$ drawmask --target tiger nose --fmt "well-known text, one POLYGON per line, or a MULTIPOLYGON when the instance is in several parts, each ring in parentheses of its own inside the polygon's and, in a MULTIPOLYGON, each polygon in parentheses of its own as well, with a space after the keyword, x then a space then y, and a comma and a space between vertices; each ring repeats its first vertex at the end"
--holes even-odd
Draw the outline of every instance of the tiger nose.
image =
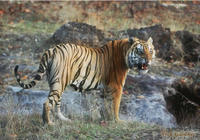
POLYGON ((149 65, 149 61, 147 59, 143 59, 142 64, 143 64, 147 66, 149 65))
POLYGON ((146 62, 146 59, 142 59, 141 63, 144 64, 146 64, 147 60, 146 62))

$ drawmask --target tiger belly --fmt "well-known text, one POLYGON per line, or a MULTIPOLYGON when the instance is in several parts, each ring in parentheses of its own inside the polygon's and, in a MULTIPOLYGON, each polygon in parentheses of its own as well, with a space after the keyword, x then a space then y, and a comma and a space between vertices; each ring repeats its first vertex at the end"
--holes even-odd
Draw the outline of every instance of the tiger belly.
POLYGON ((81 92, 87 90, 85 91, 95 89, 99 88, 100 82, 97 78, 94 77, 88 78, 87 79, 83 77, 82 78, 78 78, 72 83, 69 85, 72 87, 76 90, 77 90, 81 92))

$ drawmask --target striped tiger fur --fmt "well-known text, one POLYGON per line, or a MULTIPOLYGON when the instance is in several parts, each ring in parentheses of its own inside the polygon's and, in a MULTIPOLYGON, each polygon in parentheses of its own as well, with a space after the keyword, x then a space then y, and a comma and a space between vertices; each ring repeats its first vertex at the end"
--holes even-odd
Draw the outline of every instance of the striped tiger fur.
POLYGON ((61 102, 61 98, 62 94, 66 87, 70 86, 77 90, 81 92, 85 90, 96 89, 99 85, 103 85, 104 89, 112 96, 114 117, 116 121, 120 121, 118 116, 122 92, 128 70, 133 68, 137 68, 141 73, 147 72, 149 66, 152 60, 155 56, 155 51, 152 42, 154 41, 150 38, 146 41, 141 40, 137 38, 125 38, 127 39, 117 40, 111 41, 99 48, 91 48, 77 45, 73 44, 66 44, 58 45, 53 48, 48 49, 43 55, 38 69, 37 74, 34 78, 29 84, 25 84, 21 81, 20 76, 18 72, 18 66, 15 67, 14 71, 17 81, 22 88, 27 89, 32 87, 36 85, 42 78, 46 73, 48 82, 50 88, 50 92, 47 100, 44 104, 43 109, 43 121, 49 124, 53 123, 51 122, 49 115, 50 112, 56 104, 58 117, 63 120, 69 121, 69 119, 64 117, 61 112, 60 108, 61 102))

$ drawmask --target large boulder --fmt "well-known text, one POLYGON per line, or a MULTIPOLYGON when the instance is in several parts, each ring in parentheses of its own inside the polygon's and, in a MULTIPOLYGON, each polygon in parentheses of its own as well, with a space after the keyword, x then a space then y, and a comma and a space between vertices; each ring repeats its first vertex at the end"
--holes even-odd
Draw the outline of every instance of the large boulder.
POLYGON ((126 119, 136 120, 138 121, 142 121, 148 123, 152 123, 164 126, 169 128, 176 127, 176 119, 167 109, 167 103, 164 98, 169 96, 169 91, 173 91, 173 89, 171 86, 174 80, 174 78, 166 77, 162 77, 154 75, 141 75, 135 76, 129 75, 127 78, 125 86, 125 90, 127 90, 128 94, 129 95, 125 95, 124 100, 122 100, 122 104, 121 106, 122 110, 122 115, 124 115, 126 119))
POLYGON ((147 40, 150 37, 154 38, 153 39, 153 43, 157 52, 156 56, 165 60, 170 61, 180 60, 189 61, 195 62, 199 60, 200 52, 200 35, 191 33, 187 31, 179 31, 175 32, 171 31, 170 30, 169 28, 165 28, 161 25, 156 25, 148 27, 137 29, 130 29, 119 31, 103 31, 99 29, 98 29, 94 26, 83 23, 73 22, 69 22, 60 27, 47 42, 49 42, 55 44, 65 43, 67 42, 74 43, 82 45, 86 45, 92 47, 97 47, 101 46, 110 40, 119 39, 130 37, 137 37, 141 39, 147 40))
POLYGON ((200 35, 191 33, 187 31, 183 31, 171 32, 169 28, 165 28, 161 25, 154 25, 156 26, 152 26, 138 29, 129 29, 121 31, 118 32, 116 38, 135 37, 135 36, 140 38, 146 40, 150 37, 154 38, 153 39, 153 43, 157 51, 156 56, 165 59, 163 60, 171 61, 180 60, 196 62, 200 59, 200 35))
POLYGON ((200 35, 196 34, 193 34, 187 31, 177 31, 175 34, 176 38, 180 40, 182 47, 182 49, 184 53, 184 59, 185 61, 189 61, 196 62, 200 60, 200 35))
POLYGON ((164 28, 160 25, 156 25, 154 26, 148 27, 137 29, 129 29, 121 31, 120 30, 117 34, 118 37, 117 38, 137 37, 144 40, 148 40, 149 37, 152 37, 153 39, 153 43, 157 52, 156 56, 159 57, 164 57, 162 58, 166 59, 168 52, 169 54, 170 47, 172 47, 171 33, 169 28, 164 28), (163 51, 160 51, 161 50, 163 51))
POLYGON ((199 129, 200 127, 200 119, 199 121, 200 113, 200 74, 198 73, 196 74, 194 74, 192 78, 188 79, 186 79, 180 78, 182 79, 177 79, 173 82, 172 86, 175 90, 175 94, 171 94, 171 96, 167 96, 165 99, 167 103, 167 109, 176 117, 177 123, 181 126, 186 126, 199 129))
POLYGON ((104 44, 106 41, 104 33, 100 30, 98 29, 94 26, 83 23, 73 22, 69 22, 60 27, 53 35, 48 41, 52 42, 53 44, 68 43, 66 42, 74 43, 82 45, 87 45, 95 47, 95 46, 99 46, 100 43, 104 44))
MULTIPOLYGON (((146 122, 147 123, 160 125, 169 128, 175 127, 177 126, 175 117, 167 111, 167 105, 163 93, 167 95, 170 88, 171 84, 174 79, 165 77, 154 76, 146 75, 139 76, 128 76, 127 84, 131 85, 132 89, 125 88, 128 90, 127 94, 124 94, 122 99, 120 111, 120 117, 122 120, 146 122), (136 92, 134 91, 141 88, 141 93, 136 92)), ((78 92, 72 91, 66 91, 62 97, 62 109, 65 115, 73 119, 78 118, 82 118, 94 120, 100 120, 105 119, 103 105, 105 101, 102 97, 100 91, 93 91, 82 94, 78 92)), ((13 87, 9 86, 8 90, 13 99, 10 101, 14 104, 18 106, 14 110, 15 112, 30 113, 36 112, 41 113, 42 111, 42 106, 46 99, 48 95, 48 91, 26 90, 20 91, 20 88, 13 87)), ((7 111, 5 106, 1 106, 1 112, 5 112, 7 111)), ((5 98, 1 102, 6 102, 5 98)))

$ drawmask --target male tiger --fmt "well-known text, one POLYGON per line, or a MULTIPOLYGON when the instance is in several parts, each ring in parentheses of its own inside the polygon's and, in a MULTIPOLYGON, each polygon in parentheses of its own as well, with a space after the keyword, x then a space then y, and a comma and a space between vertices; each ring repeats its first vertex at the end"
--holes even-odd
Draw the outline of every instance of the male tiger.
POLYGON ((32 87, 36 85, 37 81, 41 80, 43 75, 46 73, 50 89, 50 92, 47 100, 44 104, 43 111, 43 121, 49 124, 53 123, 51 122, 49 114, 50 113, 56 104, 57 109, 57 113, 58 117, 62 120, 70 121, 70 119, 64 117, 61 112, 60 108, 61 102, 61 97, 63 92, 67 86, 71 86, 77 90, 81 91, 93 89, 97 88, 99 85, 103 85, 104 88, 112 98, 114 116, 116 121, 120 121, 118 116, 123 87, 126 77, 128 70, 135 67, 141 72, 143 73, 148 71, 148 67, 155 56, 155 52, 151 36, 148 41, 144 41, 137 38, 128 38, 120 40, 116 40, 108 42, 107 44, 99 48, 91 48, 77 45, 73 44, 66 44, 58 45, 53 48, 48 49, 43 55, 38 69, 37 74, 34 78, 35 79, 28 84, 24 84, 21 80, 18 71, 18 66, 16 66, 14 71, 17 81, 22 88, 27 89, 32 87))

